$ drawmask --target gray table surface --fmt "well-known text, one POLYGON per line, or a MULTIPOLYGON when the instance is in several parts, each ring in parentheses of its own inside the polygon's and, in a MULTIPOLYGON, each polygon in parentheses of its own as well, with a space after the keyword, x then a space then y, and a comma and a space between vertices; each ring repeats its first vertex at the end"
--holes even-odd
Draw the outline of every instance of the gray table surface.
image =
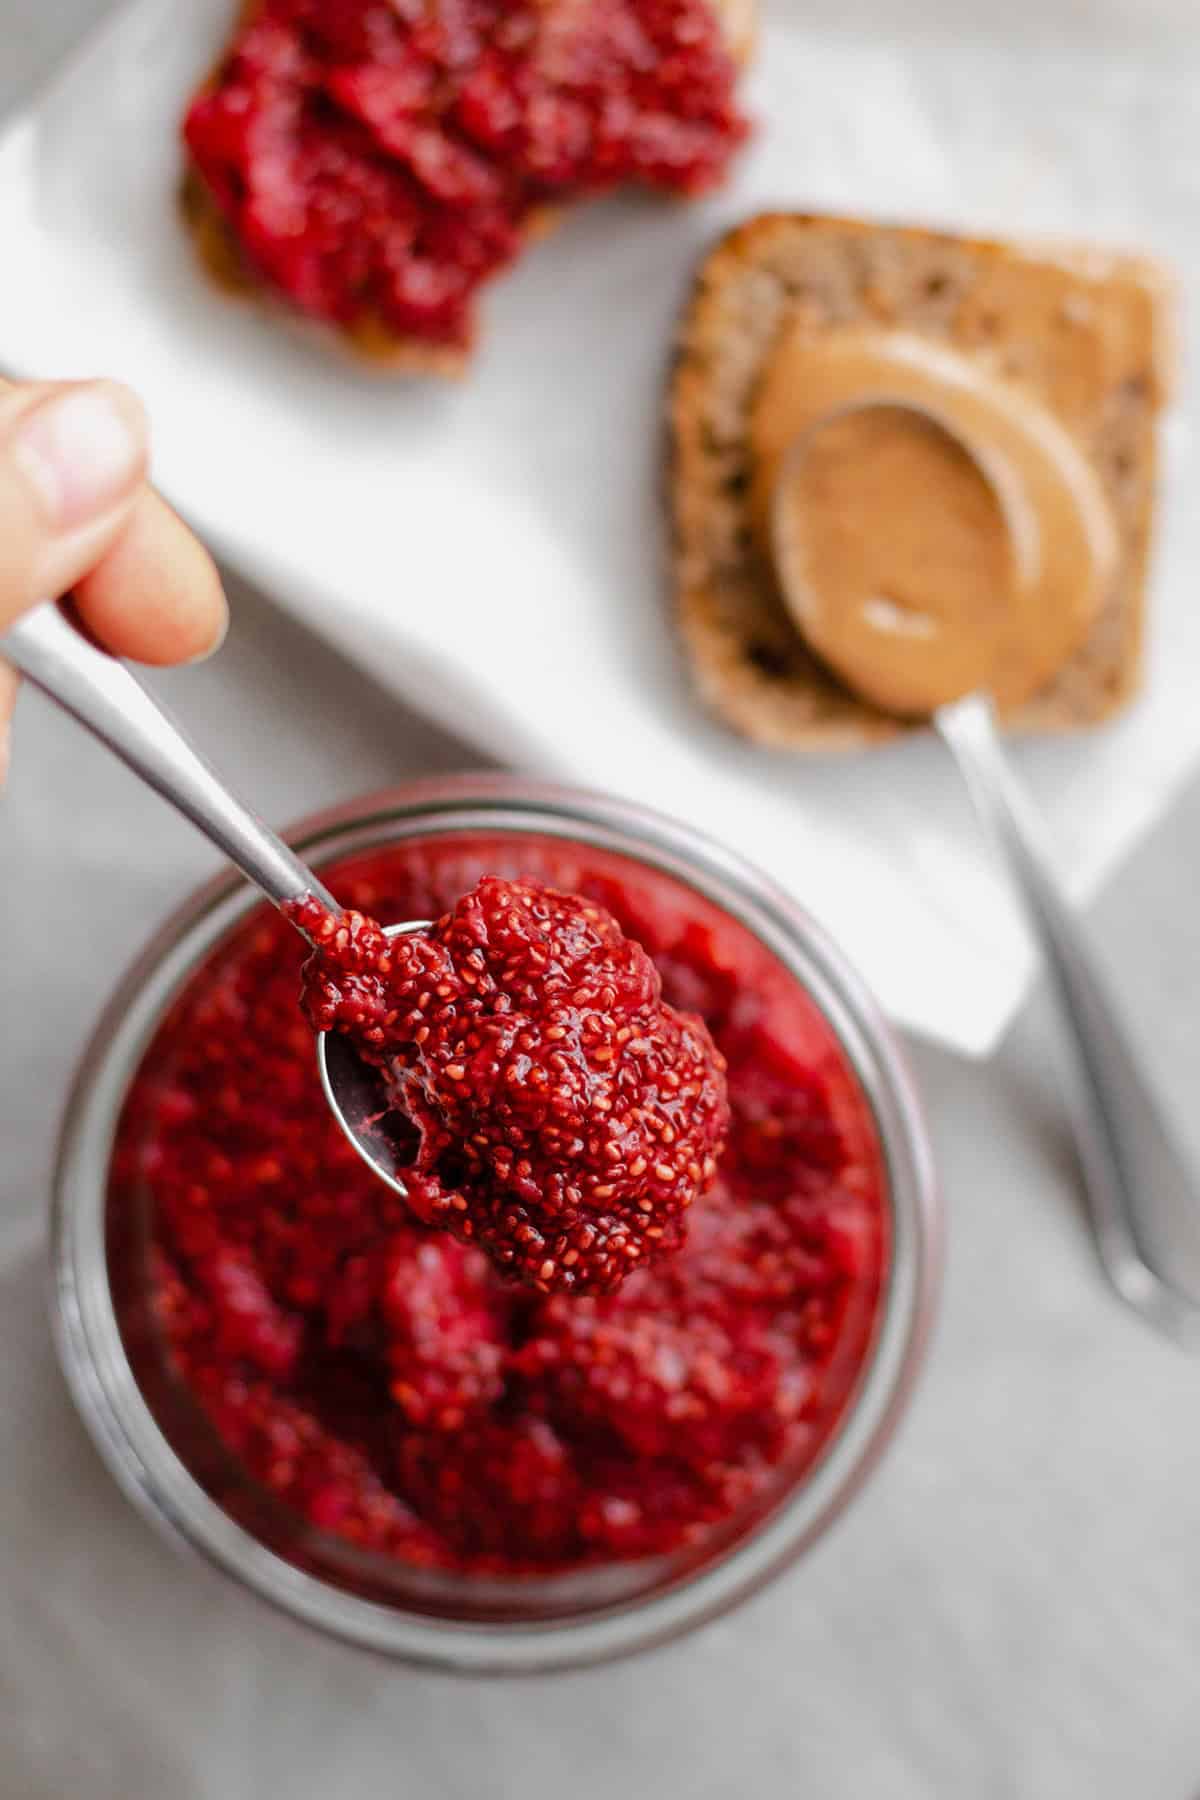
MULTIPOLYGON (((928 1372, 898 1443, 863 1499, 804 1565, 731 1619, 657 1656, 579 1676, 477 1686, 398 1671, 292 1627, 203 1571, 177 1564, 117 1495, 76 1420, 57 1375, 42 1311, 39 1262, 55 1128, 69 1069, 114 976, 166 910, 213 864, 204 844, 45 706, 29 697, 21 704, 13 772, 0 806, 0 1330, 0 1617, 0 1800, 79 1794, 87 1800, 247 1800, 263 1794, 509 1796, 643 1794, 1014 1800, 1193 1800, 1200 1787, 1199 1371, 1120 1310, 1099 1279, 1081 1220, 1071 1158, 1049 1084, 1050 1022, 1036 1000, 993 1062, 976 1067, 916 1044, 912 1053, 933 1121, 951 1222, 944 1305, 928 1372)), ((160 679, 178 713, 268 816, 281 820, 403 775, 466 765, 471 753, 405 712, 239 584, 231 582, 235 627, 216 663, 160 679)), ((1194 784, 1095 909, 1094 927, 1194 1145, 1200 1046, 1194 877, 1200 858, 1200 782, 1194 784)), ((102 7, 102 0, 0 0, 0 109, 14 102, 102 7)), ((1120 4, 1100 11, 1122 29, 1120 4)))

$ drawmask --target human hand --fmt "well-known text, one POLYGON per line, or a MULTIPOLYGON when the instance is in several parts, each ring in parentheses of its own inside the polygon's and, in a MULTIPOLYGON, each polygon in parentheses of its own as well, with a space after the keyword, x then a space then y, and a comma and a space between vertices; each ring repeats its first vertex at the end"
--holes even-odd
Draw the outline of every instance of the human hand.
MULTIPOLYGON (((80 618, 98 641, 115 653, 145 663, 163 665, 200 659, 219 647, 227 624, 226 603, 212 559, 182 522, 147 484, 148 428, 142 406, 130 389, 106 382, 0 384, 0 636, 23 610, 70 591, 80 618)), ((0 781, 7 765, 9 730, 16 689, 16 673, 0 659, 0 781)))

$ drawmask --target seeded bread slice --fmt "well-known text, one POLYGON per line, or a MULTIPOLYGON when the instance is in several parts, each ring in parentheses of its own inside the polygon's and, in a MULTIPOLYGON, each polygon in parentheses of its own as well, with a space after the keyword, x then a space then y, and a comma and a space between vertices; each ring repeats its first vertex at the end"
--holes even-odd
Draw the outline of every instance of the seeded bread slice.
POLYGON ((1117 570, 1090 636, 1064 670, 1005 722, 1018 731, 1047 732, 1096 724, 1130 701, 1139 685, 1147 562, 1155 498, 1156 423, 1170 386, 1169 280, 1148 260, 1106 251, 1054 246, 1035 248, 832 217, 768 213, 741 225, 719 242, 701 266, 679 328, 669 399, 674 600, 684 649, 700 694, 740 734, 782 749, 836 750, 880 742, 910 727, 854 696, 807 648, 784 605, 769 562, 752 535, 748 501, 753 470, 747 426, 761 375, 781 334, 802 319, 815 334, 852 324, 895 325, 978 357, 988 370, 1023 385, 1053 411, 1092 460, 1109 498, 1122 545, 1117 570))
MULTIPOLYGON (((381 374, 418 375, 458 378, 464 374, 472 355, 469 347, 430 343, 419 338, 399 336, 375 312, 365 311, 349 325, 335 327, 307 318, 278 298, 248 267, 227 222, 195 168, 186 167, 180 192, 183 217, 202 263, 213 282, 229 294, 254 298, 280 321, 312 342, 349 352, 354 359, 381 374)), ((738 65, 744 66, 752 52, 756 34, 756 0, 711 0, 738 65)), ((531 243, 555 228, 564 210, 547 206, 532 214, 525 224, 525 242, 531 243)), ((256 15, 261 0, 241 0, 230 41, 256 15)), ((220 60, 199 91, 215 86, 221 67, 220 60)), ((569 6, 574 0, 546 0, 547 5, 569 6)))

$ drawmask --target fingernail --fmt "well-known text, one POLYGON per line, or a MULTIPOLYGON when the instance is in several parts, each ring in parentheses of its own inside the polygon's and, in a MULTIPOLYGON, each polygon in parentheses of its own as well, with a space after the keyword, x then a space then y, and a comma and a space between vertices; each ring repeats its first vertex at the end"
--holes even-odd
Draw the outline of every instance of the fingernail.
POLYGON ((213 639, 207 647, 188 658, 186 667, 206 662, 222 648, 227 637, 230 623, 230 616, 227 608, 222 615, 213 639))
POLYGON ((14 449, 17 459, 39 495, 55 530, 70 530, 104 515, 130 491, 142 470, 145 447, 144 429, 138 402, 128 391, 103 383, 69 390, 41 403, 19 422, 14 449))

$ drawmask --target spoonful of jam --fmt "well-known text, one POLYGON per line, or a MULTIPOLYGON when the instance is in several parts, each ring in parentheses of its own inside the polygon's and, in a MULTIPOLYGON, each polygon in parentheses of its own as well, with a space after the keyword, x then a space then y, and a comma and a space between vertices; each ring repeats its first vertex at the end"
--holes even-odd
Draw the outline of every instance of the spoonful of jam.
POLYGON ((487 877, 429 929, 384 929, 358 912, 330 915, 313 899, 286 910, 317 947, 305 970, 304 1007, 316 1032, 327 1094, 358 1151, 403 1195, 420 1218, 482 1248, 503 1275, 543 1292, 612 1292, 639 1263, 681 1245, 688 1207, 711 1185, 728 1126, 723 1061, 702 1021, 663 1002, 659 972, 644 949, 598 903, 540 885, 487 877))
POLYGON ((322 1085, 336 1118, 357 1150, 423 1221, 483 1248, 502 1274, 544 1292, 611 1293, 639 1264, 682 1243, 687 1208, 712 1184, 728 1124, 723 1062, 703 1022, 664 1003, 656 965, 600 905, 531 883, 484 879, 441 920, 383 924, 343 909, 296 853, 236 798, 125 665, 92 644, 49 602, 26 614, 0 640, 0 653, 202 830, 311 944, 302 1002, 315 1031, 322 1085))

